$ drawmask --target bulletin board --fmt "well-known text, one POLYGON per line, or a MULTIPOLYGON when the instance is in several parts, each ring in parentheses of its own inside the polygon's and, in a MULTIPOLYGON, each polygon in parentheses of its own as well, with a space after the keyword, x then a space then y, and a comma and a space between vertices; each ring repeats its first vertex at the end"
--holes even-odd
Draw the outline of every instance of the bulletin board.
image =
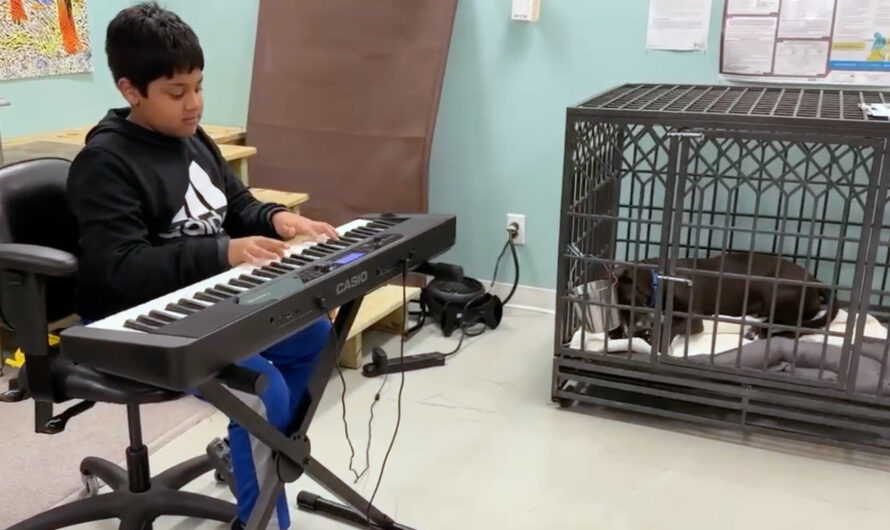
POLYGON ((720 64, 720 73, 729 79, 765 82, 873 85, 890 86, 890 0, 727 0, 724 10, 720 64))

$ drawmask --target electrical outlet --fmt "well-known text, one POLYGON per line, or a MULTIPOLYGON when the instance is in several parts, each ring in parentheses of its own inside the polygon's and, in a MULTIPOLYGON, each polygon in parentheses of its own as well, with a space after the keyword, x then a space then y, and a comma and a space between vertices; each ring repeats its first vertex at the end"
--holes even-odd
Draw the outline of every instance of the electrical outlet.
POLYGON ((525 215, 519 214, 507 214, 507 227, 509 228, 512 223, 516 223, 518 227, 518 232, 513 241, 515 245, 524 245, 526 241, 526 234, 525 215))

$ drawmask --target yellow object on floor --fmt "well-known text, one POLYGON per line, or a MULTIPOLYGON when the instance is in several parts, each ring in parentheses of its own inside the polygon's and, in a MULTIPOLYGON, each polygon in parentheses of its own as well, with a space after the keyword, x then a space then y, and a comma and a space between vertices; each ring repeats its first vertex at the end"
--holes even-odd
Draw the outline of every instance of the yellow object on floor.
MULTIPOLYGON (((25 362, 25 356, 22 349, 18 348, 12 357, 5 360, 5 364, 14 368, 21 368, 25 362)), ((48 343, 50 347, 58 345, 60 341, 60 337, 52 333, 48 335, 48 343)))
POLYGON ((4 361, 6 365, 10 366, 14 368, 21 368, 24 364, 24 355, 20 348, 14 353, 13 357, 9 358, 4 361))

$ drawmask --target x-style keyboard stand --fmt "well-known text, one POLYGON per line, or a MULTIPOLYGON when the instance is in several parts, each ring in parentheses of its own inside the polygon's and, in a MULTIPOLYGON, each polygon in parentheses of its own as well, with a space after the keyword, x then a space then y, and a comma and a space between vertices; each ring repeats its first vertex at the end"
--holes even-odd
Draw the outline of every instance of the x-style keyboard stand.
POLYGON ((274 451, 278 474, 270 474, 260 488, 260 494, 252 514, 246 525, 246 530, 260 530, 266 528, 284 484, 294 482, 305 473, 345 504, 328 501, 305 491, 299 492, 298 501, 302 509, 315 512, 361 528, 375 528, 391 530, 413 530, 397 523, 374 506, 311 456, 310 442, 306 434, 348 335, 363 298, 359 297, 341 307, 334 322, 334 328, 321 355, 293 420, 289 435, 278 430, 233 394, 226 386, 259 395, 265 385, 264 377, 250 370, 234 368, 227 373, 200 385, 198 389, 201 396, 274 451))

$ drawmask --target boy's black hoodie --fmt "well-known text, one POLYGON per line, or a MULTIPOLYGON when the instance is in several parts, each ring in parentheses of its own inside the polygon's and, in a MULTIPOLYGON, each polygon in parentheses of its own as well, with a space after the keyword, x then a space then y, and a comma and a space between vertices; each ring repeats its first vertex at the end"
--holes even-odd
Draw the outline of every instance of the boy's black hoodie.
POLYGON ((258 202, 233 174, 213 141, 199 128, 197 134, 187 139, 172 138, 149 130, 127 120, 129 109, 112 109, 104 119, 88 133, 85 147, 71 164, 67 189, 70 206, 77 221, 80 238, 80 270, 78 276, 78 311, 81 317, 94 320, 144 302, 229 269, 227 256, 229 237, 256 235, 278 237, 271 222, 272 214, 286 207, 258 202))

